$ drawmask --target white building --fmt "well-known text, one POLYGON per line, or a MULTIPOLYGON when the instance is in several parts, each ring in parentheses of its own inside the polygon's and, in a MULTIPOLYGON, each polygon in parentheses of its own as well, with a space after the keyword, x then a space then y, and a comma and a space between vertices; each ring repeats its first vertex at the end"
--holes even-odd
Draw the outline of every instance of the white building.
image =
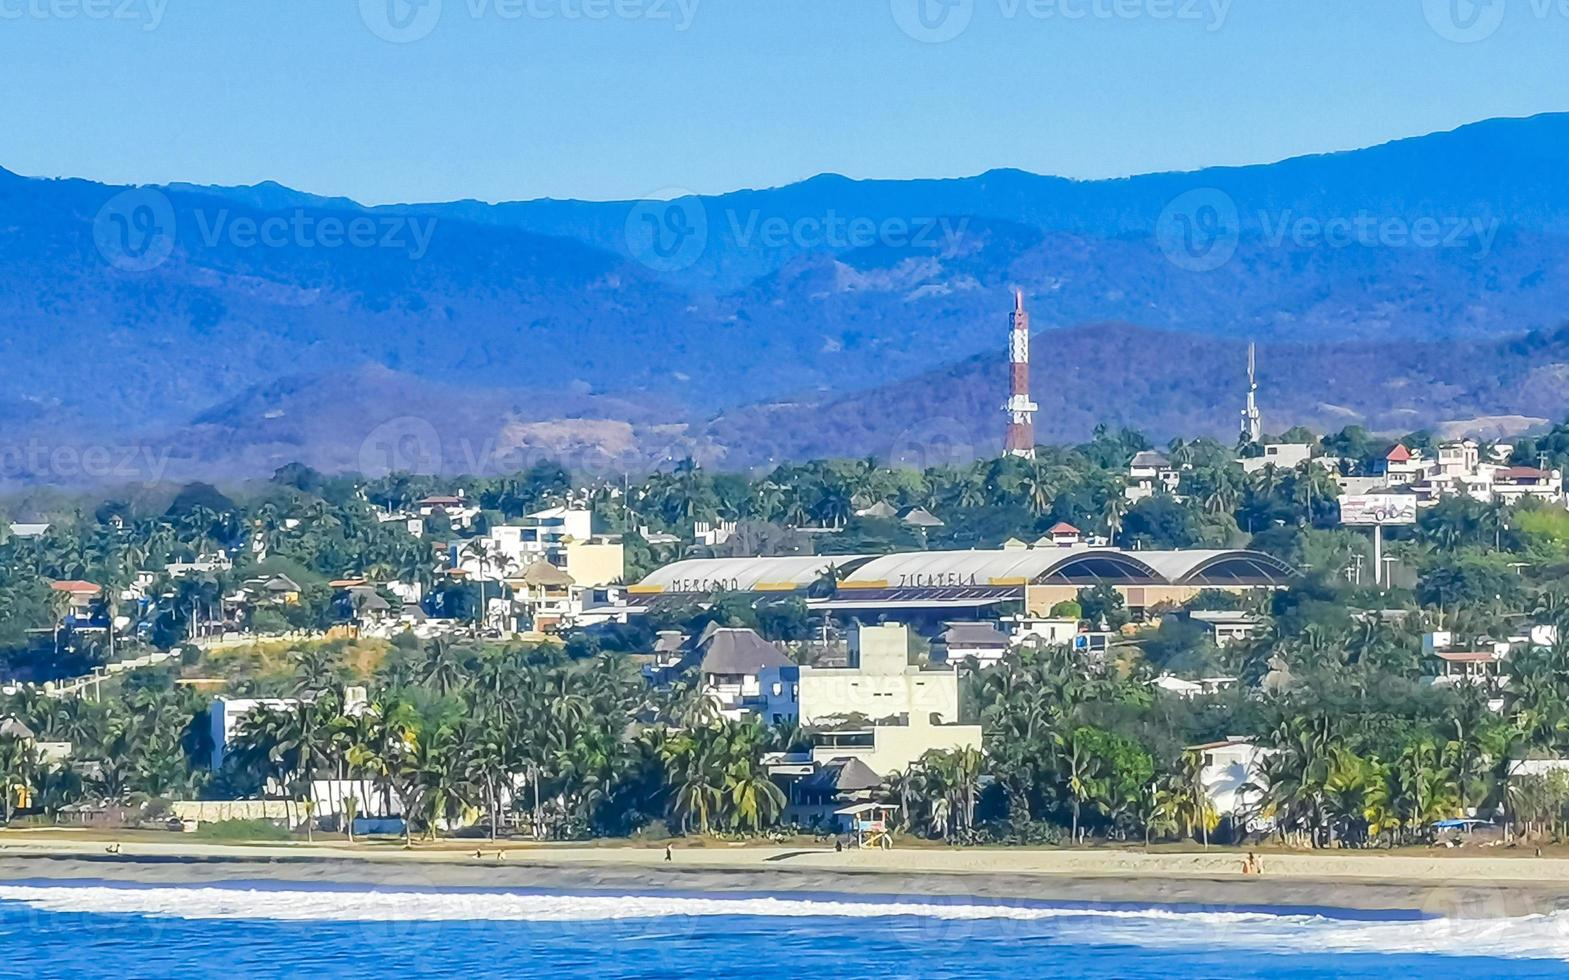
MULTIPOLYGON (((212 747, 211 764, 214 771, 221 769, 235 734, 245 716, 257 708, 280 712, 293 710, 302 703, 300 698, 279 698, 263 699, 220 696, 215 698, 209 711, 212 747)), ((344 714, 352 717, 362 712, 368 703, 364 687, 347 687, 344 692, 344 714)))
POLYGON ((1235 821, 1252 819, 1260 803, 1260 793, 1247 787, 1263 785, 1263 765, 1276 751, 1258 745, 1248 738, 1230 737, 1224 740, 1190 747, 1190 751, 1201 753, 1200 784, 1218 815, 1235 821))
POLYGON ((990 668, 999 663, 1011 648, 1010 637, 991 622, 948 622, 933 649, 933 660, 957 667, 973 660, 979 669, 990 668))
POLYGON ((201 554, 195 560, 188 562, 169 562, 164 569, 165 573, 172 578, 182 577, 189 574, 202 574, 233 570, 233 561, 224 550, 220 549, 213 554, 201 554))
POLYGON ((1264 622, 1261 617, 1247 612, 1224 610, 1195 610, 1187 613, 1187 617, 1193 622, 1205 628, 1217 647, 1226 647, 1233 643, 1251 638, 1262 628, 1264 622))
POLYGON ((1314 447, 1311 443, 1274 443, 1264 445, 1262 455, 1254 457, 1246 457, 1236 460, 1248 475, 1271 465, 1283 470, 1293 470, 1303 464, 1311 461, 1331 472, 1337 471, 1341 460, 1335 457, 1313 455, 1314 447))
POLYGON ((1080 630, 1080 620, 1073 618, 1031 616, 1027 614, 1020 614, 1003 620, 1009 630, 1012 645, 1019 646, 1033 642, 1046 646, 1071 645, 1080 630))
POLYGON ((624 551, 619 536, 593 534, 592 512, 587 509, 556 507, 529 514, 519 523, 493 527, 485 540, 493 569, 512 575, 539 561, 545 561, 566 572, 580 589, 602 587, 621 582, 624 575, 624 551))
POLYGON ((958 674, 954 667, 924 667, 908 664, 908 629, 899 623, 856 627, 850 635, 850 667, 800 667, 799 672, 799 716, 801 725, 822 724, 857 716, 873 721, 899 717, 936 719, 943 723, 954 723, 959 719, 958 674))
POLYGON ((1135 503, 1161 492, 1176 496, 1181 480, 1181 471, 1165 454, 1151 450, 1135 453, 1130 464, 1127 485, 1123 493, 1127 500, 1135 503))
POLYGON ((764 640, 750 629, 718 628, 710 632, 699 645, 702 655, 699 671, 701 687, 715 702, 721 715, 733 721, 749 715, 760 716, 765 723, 774 724, 793 720, 797 715, 797 667, 779 648, 764 640))
POLYGON ((422 499, 415 504, 420 518, 429 518, 439 515, 444 515, 454 529, 465 529, 470 528, 482 509, 479 505, 467 499, 464 490, 459 489, 455 495, 432 495, 422 499))
POLYGON ((727 543, 737 530, 737 522, 731 521, 721 521, 717 524, 705 522, 694 522, 694 544, 710 547, 716 547, 727 543))
POLYGON ((300 699, 294 698, 255 699, 219 696, 214 701, 209 712, 212 747, 211 766, 214 771, 221 769, 235 734, 245 716, 258 707, 273 711, 293 711, 300 703, 300 699))
POLYGON ((1442 444, 1431 458, 1402 444, 1394 445, 1383 462, 1383 484, 1389 487, 1404 487, 1417 496, 1417 506, 1431 506, 1447 495, 1466 495, 1485 503, 1497 500, 1509 504, 1528 498, 1561 505, 1565 502, 1562 471, 1525 466, 1514 466, 1495 461, 1499 455, 1491 452, 1485 460, 1479 445, 1472 439, 1442 444))
POLYGON ((929 751, 980 750, 982 746, 982 731, 979 725, 935 724, 924 721, 916 714, 894 723, 843 725, 814 732, 811 758, 815 764, 824 765, 840 760, 855 759, 880 776, 907 771, 929 751))
POLYGON ((1238 678, 1221 676, 1204 678, 1195 681, 1183 679, 1168 672, 1159 676, 1154 682, 1154 686, 1185 699, 1211 694, 1234 687, 1238 678))

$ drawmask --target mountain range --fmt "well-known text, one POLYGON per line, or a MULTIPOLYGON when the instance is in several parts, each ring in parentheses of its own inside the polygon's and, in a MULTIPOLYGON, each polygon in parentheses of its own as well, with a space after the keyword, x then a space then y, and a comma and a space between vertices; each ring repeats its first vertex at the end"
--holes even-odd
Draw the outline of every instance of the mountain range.
POLYGON ((949 180, 853 180, 828 174, 785 187, 637 202, 455 202, 368 207, 277 185, 128 187, 0 173, 0 317, 6 369, 0 377, 0 478, 10 483, 112 481, 127 475, 58 462, 93 447, 162 460, 130 477, 242 479, 297 460, 328 469, 497 469, 546 455, 609 472, 634 471, 681 454, 733 468, 823 454, 926 459, 996 451, 1010 289, 1023 289, 1036 329, 1033 370, 1043 439, 1082 439, 1097 422, 1140 426, 1156 436, 1234 433, 1247 340, 1258 340, 1267 428, 1361 424, 1390 433, 1425 427, 1508 432, 1562 417, 1569 402, 1569 343, 1561 332, 1569 295, 1569 114, 1494 120, 1374 147, 1243 167, 1082 182, 1006 170, 949 180))

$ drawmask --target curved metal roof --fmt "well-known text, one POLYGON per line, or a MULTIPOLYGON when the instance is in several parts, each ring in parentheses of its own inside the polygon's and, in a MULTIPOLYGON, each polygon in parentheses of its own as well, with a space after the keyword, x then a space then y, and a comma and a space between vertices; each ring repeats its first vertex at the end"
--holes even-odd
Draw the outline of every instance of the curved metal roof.
POLYGON ((717 591, 759 591, 805 589, 819 579, 830 566, 843 568, 864 562, 869 556, 858 555, 750 557, 710 559, 691 559, 675 562, 652 572, 640 582, 638 588, 676 593, 707 593, 717 591))
POLYGON ((1002 585, 1033 583, 1056 573, 1065 565, 1080 564, 1088 576, 1118 580, 1148 579, 1154 572, 1128 553, 1107 549, 1031 549, 1015 548, 991 551, 945 551, 901 553, 874 559, 856 569, 849 583, 886 583, 887 588, 907 588, 1002 585))
POLYGON ((1228 550, 1199 550, 1138 553, 1168 581, 1174 584, 1244 584, 1273 583, 1297 574, 1288 564, 1262 552, 1232 549, 1228 550))
POLYGON ((930 589, 1047 584, 1209 585, 1236 586, 1281 584, 1296 573, 1288 565, 1262 552, 1242 550, 1133 551, 1101 548, 1043 548, 1028 549, 910 552, 879 556, 831 556, 764 558, 696 559, 678 562, 651 573, 638 587, 666 592, 758 591, 806 589, 832 564, 842 570, 842 588, 930 589))

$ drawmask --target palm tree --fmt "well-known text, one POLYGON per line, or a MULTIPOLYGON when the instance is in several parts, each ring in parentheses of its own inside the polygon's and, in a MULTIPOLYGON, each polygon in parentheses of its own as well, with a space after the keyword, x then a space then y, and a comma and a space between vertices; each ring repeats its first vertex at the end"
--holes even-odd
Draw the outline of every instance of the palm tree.
POLYGON ((40 767, 37 755, 23 739, 14 735, 0 735, 0 793, 3 797, 3 814, 5 823, 9 825, 18 804, 25 805, 29 802, 29 796, 35 784, 40 767))
POLYGON ((479 588, 479 601, 475 612, 476 628, 482 629, 487 619, 486 596, 486 575, 489 570, 492 559, 492 552, 484 539, 474 539, 462 547, 463 556, 474 558, 479 564, 478 584, 479 588))
POLYGON ((1085 736, 1086 730, 1078 727, 1066 736, 1055 735, 1065 784, 1070 794, 1072 816, 1071 821, 1071 839, 1076 845, 1079 841, 1079 828, 1082 804, 1090 799, 1095 790, 1095 780, 1100 771, 1101 761, 1094 754, 1085 736))
POLYGON ((422 683, 444 695, 449 694, 463 686, 467 678, 467 671, 462 652, 445 638, 437 638, 429 649, 422 683))
POLYGON ((1116 538, 1121 529, 1124 517, 1128 508, 1128 502, 1125 496, 1120 493, 1111 493, 1106 498, 1102 516, 1108 532, 1108 545, 1115 547, 1116 538))
POLYGON ((725 786, 734 818, 739 827, 760 831, 764 825, 773 823, 783 810, 786 802, 783 792, 774 784, 752 756, 748 755, 733 759, 725 774, 725 786))
POLYGON ((1030 459, 1021 478, 1020 489, 1024 496, 1026 504, 1032 514, 1038 516, 1050 509, 1055 487, 1047 463, 1040 458, 1030 459))

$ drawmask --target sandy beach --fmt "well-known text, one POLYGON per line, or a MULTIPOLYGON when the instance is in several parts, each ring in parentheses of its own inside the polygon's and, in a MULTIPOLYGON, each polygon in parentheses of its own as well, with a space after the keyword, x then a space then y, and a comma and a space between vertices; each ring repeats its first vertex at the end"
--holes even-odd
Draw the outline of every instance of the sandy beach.
POLYGON ((1480 857, 1476 852, 1263 852, 1263 876, 1241 874, 1242 853, 1233 850, 1189 851, 916 848, 835 853, 833 849, 676 844, 671 862, 661 846, 499 845, 482 842, 448 842, 405 850, 394 843, 232 844, 125 836, 111 855, 107 838, 62 832, 0 832, 0 879, 100 879, 146 883, 193 884, 253 881, 397 888, 464 887, 553 889, 592 892, 824 892, 902 898, 1058 901, 1177 905, 1412 910, 1435 915, 1493 918, 1569 909, 1569 857, 1536 857, 1524 849, 1480 857))

